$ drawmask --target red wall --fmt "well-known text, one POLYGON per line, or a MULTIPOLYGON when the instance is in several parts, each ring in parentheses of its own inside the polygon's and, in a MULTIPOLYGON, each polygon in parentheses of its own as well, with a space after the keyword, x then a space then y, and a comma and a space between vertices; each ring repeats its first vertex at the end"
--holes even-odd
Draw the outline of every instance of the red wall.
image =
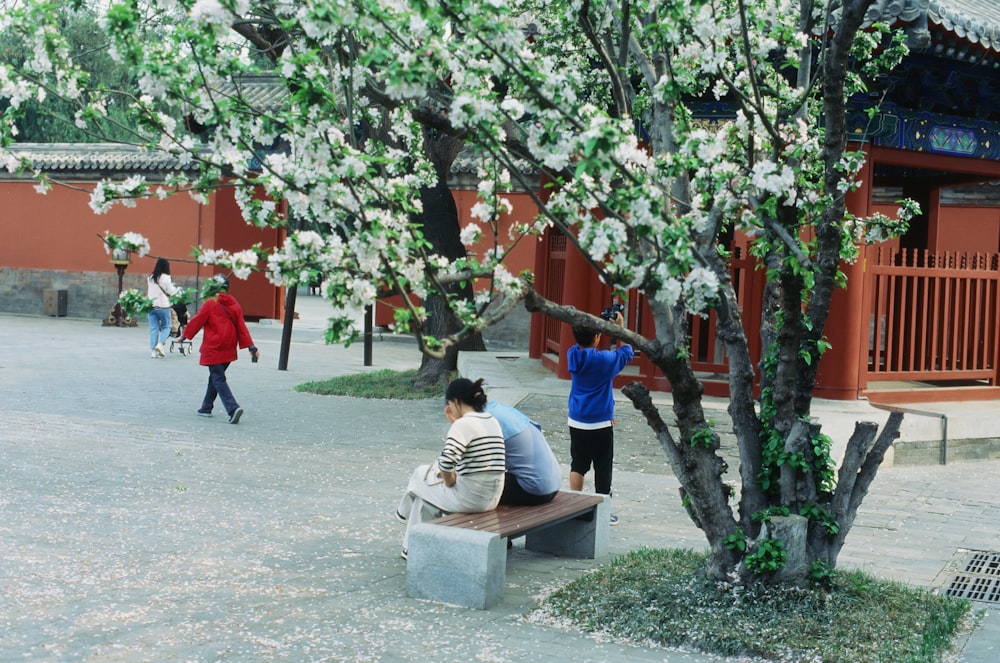
POLYGON ((951 251, 975 253, 990 253, 1000 251, 1000 209, 994 208, 955 206, 942 206, 938 208, 939 221, 936 233, 929 238, 929 248, 939 251, 951 251))
MULTIPOLYGON (((139 200, 133 209, 117 205, 105 214, 95 215, 88 204, 91 184, 78 184, 84 191, 57 186, 44 196, 36 193, 31 182, 0 182, 0 196, 6 240, 0 246, 0 263, 13 268, 56 269, 71 271, 113 271, 101 240, 106 231, 119 235, 129 231, 141 233, 149 239, 152 252, 179 262, 171 267, 174 274, 194 277, 196 270, 193 264, 184 265, 178 260, 187 257, 196 241, 199 212, 207 219, 213 219, 212 205, 201 211, 198 204, 186 195, 173 196, 165 200, 139 200)), ((149 257, 139 258, 135 256, 129 270, 152 271, 155 260, 149 257)))
MULTIPOLYGON (((512 203, 513 212, 509 214, 501 214, 498 241, 504 245, 510 242, 509 231, 514 222, 533 222, 538 213, 538 209, 529 195, 518 193, 508 193, 503 195, 512 203)), ((540 240, 534 237, 528 237, 521 240, 510 252, 505 260, 508 270, 515 275, 526 269, 532 269, 534 265, 534 255, 540 240)), ((459 214, 459 226, 463 228, 472 221, 471 209, 478 201, 475 191, 465 190, 454 190, 453 194, 459 214)), ((492 248, 493 238, 487 232, 473 249, 480 258, 492 248)))
MULTIPOLYGON (((215 211, 215 221, 212 229, 214 233, 214 244, 204 244, 208 248, 224 248, 234 252, 241 251, 259 243, 266 247, 280 246, 284 240, 284 231, 272 228, 262 229, 247 223, 243 219, 232 189, 222 188, 214 195, 215 211)), ((240 302, 247 317, 283 319, 283 288, 274 287, 262 272, 254 272, 247 280, 231 279, 231 292, 240 302)))
MULTIPOLYGON (((171 260, 171 274, 179 280, 206 279, 214 273, 213 269, 197 264, 191 256, 193 247, 200 244, 208 248, 243 249, 258 241, 272 247, 282 241, 282 230, 249 227, 243 220, 230 190, 224 189, 210 196, 208 205, 201 205, 184 193, 162 199, 137 200, 134 207, 116 205, 105 214, 96 215, 88 205, 92 183, 73 183, 73 188, 54 186, 45 196, 37 193, 32 182, 0 181, 0 226, 4 231, 5 242, 0 243, 0 266, 16 269, 59 270, 69 272, 114 272, 101 239, 107 230, 116 235, 131 231, 144 235, 150 242, 150 254, 141 258, 135 255, 127 270, 128 276, 152 272, 157 256, 171 260)), ((279 318, 281 313, 281 290, 271 285, 263 275, 255 274, 248 282, 233 281, 233 290, 250 318, 279 318)))
MULTIPOLYGON (((512 203, 513 211, 500 217, 498 242, 505 244, 510 242, 509 233, 512 224, 516 222, 533 222, 539 210, 529 194, 517 193, 507 193, 503 194, 512 203)), ((510 252, 505 260, 508 271, 515 275, 535 267, 535 255, 540 245, 540 239, 533 237, 525 237, 510 252)), ((475 190, 451 190, 458 210, 459 226, 463 228, 472 221, 471 209, 478 201, 475 190)), ((397 297, 377 301, 375 312, 375 324, 386 327, 393 325, 393 312, 402 300, 397 297)), ((493 237, 488 231, 481 238, 480 242, 470 249, 480 258, 493 248, 493 237)), ((479 283, 476 288, 480 290, 487 287, 485 283, 479 283)))

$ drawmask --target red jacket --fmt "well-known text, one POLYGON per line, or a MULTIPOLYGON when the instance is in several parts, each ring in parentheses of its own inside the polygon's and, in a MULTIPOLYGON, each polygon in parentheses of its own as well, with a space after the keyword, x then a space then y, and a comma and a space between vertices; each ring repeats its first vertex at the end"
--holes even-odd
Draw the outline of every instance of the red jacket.
POLYGON ((235 361, 237 357, 237 345, 241 348, 247 348, 255 344, 246 326, 241 307, 235 298, 227 293, 220 293, 217 299, 209 299, 204 302, 198 312, 190 319, 183 332, 184 337, 191 339, 204 328, 203 340, 201 346, 200 364, 205 366, 235 361))

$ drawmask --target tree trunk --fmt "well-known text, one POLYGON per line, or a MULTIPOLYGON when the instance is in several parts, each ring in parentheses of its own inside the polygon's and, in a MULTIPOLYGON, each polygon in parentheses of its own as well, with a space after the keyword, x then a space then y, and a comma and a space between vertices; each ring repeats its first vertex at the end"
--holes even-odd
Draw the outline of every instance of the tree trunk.
MULTIPOLYGON (((425 131, 425 148, 438 173, 438 181, 435 187, 421 190, 422 214, 415 220, 422 225, 425 238, 432 244, 431 252, 453 260, 466 258, 466 249, 460 240, 460 231, 457 208, 452 194, 447 185, 447 174, 461 145, 460 141, 445 135, 425 131)), ((473 296, 472 284, 448 286, 446 293, 430 294, 422 301, 428 315, 422 331, 426 335, 441 339, 461 330, 461 324, 450 311, 445 297, 449 295, 456 295, 465 300, 471 300, 473 296)), ((436 359, 424 353, 416 380, 417 386, 427 386, 439 383, 446 384, 457 365, 458 350, 485 351, 481 333, 477 332, 456 347, 449 348, 444 357, 436 359)))
MULTIPOLYGON (((684 442, 676 442, 652 401, 647 388, 641 382, 632 382, 622 389, 623 394, 631 400, 635 408, 644 414, 681 485, 681 497, 693 522, 705 533, 710 545, 710 553, 706 568, 707 575, 718 580, 725 580, 737 565, 741 556, 741 552, 726 546, 726 538, 739 530, 730 506, 728 490, 721 478, 725 470, 725 463, 716 452, 718 441, 709 448, 684 442)), ((692 424, 692 412, 688 411, 677 415, 689 420, 679 424, 682 431, 692 424)), ((676 399, 679 392, 673 391, 676 399)))
MULTIPOLYGON (((479 332, 464 340, 460 345, 448 349, 443 359, 424 354, 415 381, 417 388, 437 384, 447 385, 452 373, 457 367, 458 351, 485 351, 486 347, 479 332)), ((425 328, 426 334, 440 338, 456 332, 460 326, 442 298, 438 296, 428 296, 424 301, 427 317, 425 328)))

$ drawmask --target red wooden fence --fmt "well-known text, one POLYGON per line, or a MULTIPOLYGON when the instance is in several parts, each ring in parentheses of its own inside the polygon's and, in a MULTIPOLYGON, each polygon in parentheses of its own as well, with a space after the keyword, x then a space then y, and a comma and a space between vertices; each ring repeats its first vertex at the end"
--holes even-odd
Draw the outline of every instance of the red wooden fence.
MULTIPOLYGON (((693 368, 701 378, 709 395, 725 396, 728 392, 728 364, 724 349, 716 335, 716 316, 712 311, 707 318, 689 316, 690 352, 693 368)), ((738 299, 743 306, 743 322, 749 341, 752 360, 757 362, 760 352, 759 332, 760 324, 760 303, 764 278, 744 245, 735 245, 733 251, 731 275, 738 299)), ((567 244, 564 236, 553 233, 548 255, 548 278, 544 295, 555 301, 562 301, 567 244)), ((627 294, 625 316, 629 327, 650 338, 655 337, 654 324, 644 297, 634 290, 627 294)), ((644 355, 639 355, 632 365, 637 372, 629 371, 621 380, 628 381, 641 380, 651 389, 669 392, 669 384, 659 369, 644 355)), ((561 351, 560 342, 561 323, 553 318, 545 318, 543 323, 545 331, 543 339, 543 363, 555 369, 561 351)))
MULTIPOLYGON (((689 316, 689 350, 692 368, 699 376, 708 395, 719 396, 728 395, 728 361, 723 344, 718 339, 716 333, 717 321, 715 311, 710 311, 707 317, 689 316)), ((748 339, 751 358, 755 365, 760 355, 760 305, 764 280, 764 274, 755 268, 757 264, 744 245, 738 244, 732 247, 731 274, 734 289, 742 308, 742 322, 748 339)), ((640 372, 651 389, 669 391, 669 384, 660 370, 644 357, 640 356, 635 363, 639 366, 640 372)), ((637 329, 645 336, 652 337, 655 333, 652 320, 644 306, 639 308, 647 315, 639 317, 637 329)), ((630 293, 630 300, 641 301, 637 293, 630 293)))
MULTIPOLYGON (((864 390, 874 382, 929 382, 941 387, 1000 386, 1000 253, 971 254, 882 247, 869 253, 865 300, 869 317, 868 356, 859 358, 863 365, 860 388, 864 390)), ((725 351, 716 336, 714 313, 705 318, 691 316, 689 349, 693 367, 705 386, 706 394, 723 396, 728 393, 728 366, 725 351)), ((764 278, 744 246, 733 246, 732 275, 754 364, 760 357, 760 304, 764 278)), ((549 277, 544 294, 559 302, 563 293, 566 258, 566 239, 555 235, 549 254, 549 277)), ((654 335, 653 323, 644 299, 636 292, 630 292, 627 301, 627 324, 649 338, 654 335)), ((650 389, 669 391, 669 385, 660 371, 645 356, 638 356, 624 380, 642 380, 650 389)), ((544 352, 549 358, 549 365, 554 369, 562 349, 559 344, 560 322, 545 318, 544 352)), ((950 397, 936 390, 936 397, 946 400, 950 397)))
POLYGON ((983 381, 990 385, 997 385, 998 329, 1000 314, 998 307, 998 291, 1000 254, 988 253, 972 254, 880 247, 868 270, 871 287, 870 327, 867 369, 867 381, 903 380, 920 381, 983 381))

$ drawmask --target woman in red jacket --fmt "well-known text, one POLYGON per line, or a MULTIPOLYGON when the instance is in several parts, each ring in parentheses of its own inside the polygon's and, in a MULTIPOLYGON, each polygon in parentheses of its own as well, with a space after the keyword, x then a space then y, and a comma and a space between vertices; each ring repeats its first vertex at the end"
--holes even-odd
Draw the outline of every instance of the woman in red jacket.
POLYGON ((198 331, 204 329, 200 360, 200 364, 209 367, 208 385, 201 407, 197 412, 202 416, 211 416, 216 396, 220 398, 231 424, 237 424, 244 411, 236 401, 227 383, 226 370, 232 361, 237 360, 237 348, 249 348, 253 363, 259 359, 259 353, 246 326, 241 307, 235 298, 228 294, 229 286, 228 278, 221 277, 222 289, 217 298, 207 299, 198 311, 188 322, 183 332, 184 337, 191 340, 198 331))

